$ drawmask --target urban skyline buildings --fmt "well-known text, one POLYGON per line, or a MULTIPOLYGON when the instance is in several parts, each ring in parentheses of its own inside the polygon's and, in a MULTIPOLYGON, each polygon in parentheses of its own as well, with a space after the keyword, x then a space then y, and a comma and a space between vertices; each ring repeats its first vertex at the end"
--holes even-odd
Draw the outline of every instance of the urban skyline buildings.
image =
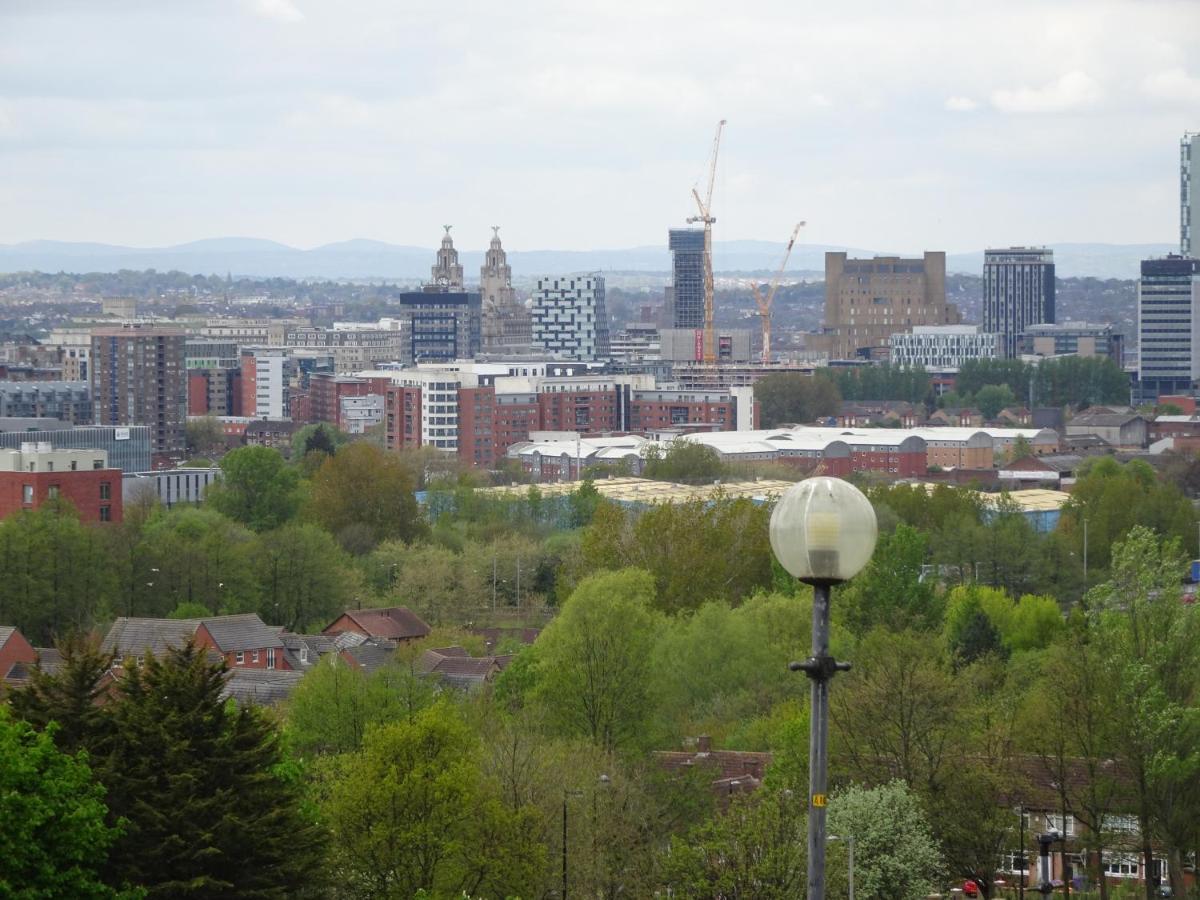
POLYGON ((586 361, 607 359, 610 355, 609 321, 605 299, 605 279, 597 274, 539 279, 533 295, 532 320, 533 344, 535 348, 557 356, 586 361))
POLYGON ((1056 294, 1054 251, 1045 248, 1012 247, 985 250, 983 278, 983 329, 1001 335, 1001 356, 1012 358, 1020 352, 1021 336, 1028 326, 1043 323, 1053 324, 1056 320, 1055 298, 1056 294))
POLYGON ((118 426, 149 425, 152 454, 161 455, 182 455, 186 446, 184 426, 186 421, 187 385, 185 362, 185 335, 181 330, 138 324, 93 329, 91 341, 91 378, 95 424, 118 426))
POLYGON ((668 247, 672 255, 672 282, 665 294, 667 325, 676 328, 704 328, 704 305, 705 279, 704 270, 705 234, 703 229, 689 228, 673 228, 668 231, 668 247))
POLYGON ((1200 174, 1200 132, 1185 132, 1180 145, 1180 254, 1185 257, 1200 255, 1200 186, 1195 183, 1200 174))
POLYGON ((1139 353, 1138 376, 1139 391, 1143 399, 1154 401, 1160 395, 1190 394, 1200 375, 1200 260, 1180 256, 1143 260, 1138 290, 1138 314, 1137 318, 1139 353))

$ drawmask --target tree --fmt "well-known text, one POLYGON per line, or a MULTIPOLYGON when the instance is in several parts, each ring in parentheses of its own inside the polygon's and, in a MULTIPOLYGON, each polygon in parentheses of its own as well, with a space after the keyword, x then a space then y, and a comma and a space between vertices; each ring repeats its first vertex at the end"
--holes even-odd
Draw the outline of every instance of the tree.
POLYGON ((323 626, 349 605, 358 580, 345 553, 328 533, 313 524, 289 523, 278 529, 262 535, 257 546, 257 569, 259 576, 259 614, 267 624, 279 625, 290 631, 323 626))
POLYGON ((1014 405, 1017 400, 1016 395, 1007 384, 999 385, 989 384, 979 389, 975 396, 974 400, 985 420, 994 420, 1001 410, 1014 405))
POLYGON ((416 503, 412 474, 399 458, 367 443, 351 443, 340 448, 334 456, 325 459, 313 478, 310 505, 310 512, 315 521, 336 537, 345 546, 352 544, 369 549, 384 540, 395 539, 410 541, 424 531, 416 503))
POLYGON ((877 625, 922 630, 936 628, 941 622, 940 602, 933 589, 933 581, 923 580, 922 575, 927 553, 927 539, 923 533, 901 522, 892 533, 881 535, 874 553, 867 567, 840 593, 836 609, 843 621, 854 633, 865 634, 877 625))
POLYGON ((219 422, 215 417, 206 415, 199 417, 189 417, 185 426, 186 443, 189 453, 200 456, 212 457, 225 447, 225 439, 219 422))
POLYGON ((287 466, 279 452, 271 448, 259 446, 248 446, 231 451, 221 462, 222 479, 210 487, 206 494, 206 502, 219 512, 255 531, 264 531, 280 527, 291 519, 299 508, 299 475, 295 470, 287 466))
POLYGON ((111 733, 110 721, 100 704, 107 693, 106 679, 114 661, 113 655, 102 651, 96 639, 76 633, 61 640, 57 646, 61 659, 53 672, 44 670, 39 663, 33 668, 26 686, 12 692, 9 697, 12 708, 19 717, 41 730, 46 730, 55 722, 52 733, 57 746, 68 753, 102 746, 111 733))
POLYGON ((663 861, 663 880, 671 895, 686 898, 742 897, 769 900, 789 900, 804 894, 807 872, 805 796, 788 791, 771 791, 764 787, 751 794, 737 795, 724 813, 695 827, 683 838, 673 838, 663 861))
POLYGON ((652 686, 649 676, 659 617, 651 610, 655 587, 649 574, 635 569, 592 576, 580 583, 557 616, 541 634, 534 649, 539 678, 534 692, 555 724, 566 734, 584 735, 600 747, 611 749, 636 743, 642 735, 642 726, 648 715, 652 686))
MULTIPOLYGON (((918 797, 900 780, 873 787, 849 786, 829 798, 828 825, 830 833, 844 837, 852 836, 855 843, 855 893, 882 900, 918 900, 934 893, 944 871, 940 850, 918 797)), ((844 870, 840 863, 847 849, 839 845, 831 845, 827 870, 840 873, 844 870)))
POLYGON ((653 445, 648 449, 643 474, 646 478, 689 484, 708 482, 725 475, 725 467, 717 451, 709 446, 686 440, 673 440, 665 449, 653 445))
POLYGON ((545 857, 532 833, 539 821, 530 807, 507 808, 499 799, 497 785, 482 774, 479 742, 452 706, 442 702, 417 714, 411 721, 393 723, 368 731, 362 750, 347 757, 327 789, 322 809, 332 835, 334 873, 342 893, 349 897, 414 897, 426 892, 435 896, 533 896, 545 857))
POLYGON ((7 708, 0 704, 0 860, 0 896, 30 898, 102 898, 118 896, 103 880, 100 873, 118 831, 105 823, 104 787, 92 780, 85 753, 69 755, 56 748, 51 731, 36 732, 28 723, 13 721, 7 708))
POLYGON ((108 708, 114 730, 98 773, 108 792, 111 817, 129 822, 110 855, 109 870, 115 878, 145 888, 149 897, 205 897, 229 895, 284 898, 313 892, 321 882, 315 864, 321 852, 322 834, 302 811, 300 786, 279 772, 283 759, 276 731, 258 708, 229 706, 220 698, 225 672, 224 662, 213 664, 191 643, 159 658, 150 653, 142 666, 125 669, 108 708))
POLYGON ((763 428, 771 428, 782 424, 809 423, 820 417, 835 415, 839 410, 842 398, 835 384, 829 379, 795 373, 775 373, 762 378, 754 383, 754 396, 760 407, 760 417, 763 428))
POLYGON ((410 667, 399 661, 384 666, 369 675, 350 665, 335 652, 329 652, 308 671, 293 692, 287 703, 286 731, 289 747, 303 756, 354 752, 361 748, 364 737, 370 727, 413 717, 433 701, 432 685, 414 673, 410 667))

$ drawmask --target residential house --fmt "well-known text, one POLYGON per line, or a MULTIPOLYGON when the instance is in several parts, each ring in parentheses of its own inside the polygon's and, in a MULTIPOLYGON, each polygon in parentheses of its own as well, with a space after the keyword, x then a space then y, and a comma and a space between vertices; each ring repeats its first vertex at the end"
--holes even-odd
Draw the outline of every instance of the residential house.
POLYGON ((1010 407, 1001 410, 995 418, 994 424, 1003 427, 1029 427, 1032 420, 1032 413, 1028 408, 1022 407, 1010 407))
POLYGON ((334 635, 348 631, 355 632, 365 637, 378 638, 403 642, 422 638, 430 634, 430 627, 414 613, 406 607, 388 607, 386 608, 347 610, 321 632, 327 635, 334 635))
POLYGON ((6 682, 15 671, 19 673, 36 662, 37 652, 19 630, 12 626, 0 626, 0 682, 6 682))
POLYGON ((473 657, 461 645, 442 648, 426 650, 416 664, 418 674, 435 679, 441 684, 466 691, 476 690, 493 681, 511 661, 512 655, 473 657))
POLYGON ((212 656, 224 659, 230 669, 250 668, 272 670, 278 669, 291 670, 297 668, 282 641, 280 630, 262 622, 258 615, 251 614, 175 620, 167 619, 120 617, 112 625, 102 643, 103 650, 117 654, 118 661, 131 658, 139 660, 149 653, 160 655, 170 649, 182 646, 192 640, 212 656))
POLYGON ((221 694, 222 699, 233 699, 242 705, 275 706, 286 700, 304 675, 301 671, 282 669, 264 669, 242 668, 229 670, 221 694))
POLYGON ((981 427, 984 423, 984 417, 978 409, 969 407, 947 407, 933 412, 928 418, 927 424, 957 427, 981 427))
POLYGON ((697 777, 706 779, 718 801, 724 804, 735 794, 751 792, 760 786, 773 756, 768 752, 713 750, 710 736, 702 735, 694 740, 695 750, 675 751, 656 751, 653 756, 664 770, 678 775, 700 773, 697 777))

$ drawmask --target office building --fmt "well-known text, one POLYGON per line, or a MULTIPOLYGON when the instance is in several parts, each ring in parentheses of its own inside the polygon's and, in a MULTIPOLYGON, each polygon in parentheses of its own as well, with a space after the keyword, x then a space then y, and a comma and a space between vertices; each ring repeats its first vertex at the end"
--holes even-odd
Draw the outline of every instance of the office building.
POLYGON ((539 278, 533 295, 532 330, 534 347, 553 355, 577 360, 600 360, 609 358, 609 324, 605 301, 605 286, 603 277, 598 275, 570 275, 539 278))
POLYGON ((332 356, 335 373, 348 374, 365 369, 375 368, 389 362, 399 362, 404 358, 406 336, 402 328, 379 328, 366 325, 359 328, 336 328, 332 329, 304 326, 289 328, 284 337, 284 346, 332 356))
POLYGON ((91 357, 92 389, 95 424, 119 426, 150 425, 152 452, 157 455, 182 455, 186 445, 184 429, 187 403, 187 385, 184 361, 185 337, 180 331, 146 325, 129 325, 121 327, 97 328, 92 333, 91 357))
POLYGON ((1123 359, 1124 336, 1110 323, 1065 322, 1056 324, 1036 324, 1028 327, 1022 336, 1020 350, 1021 354, 1047 357, 1064 355, 1093 356, 1108 357, 1120 365, 1123 359))
POLYGON ((477 292, 454 290, 438 285, 427 285, 422 291, 402 292, 399 296, 401 315, 406 324, 406 340, 402 349, 402 363, 416 365, 473 358, 481 351, 481 295, 477 292))
POLYGON ((494 226, 492 239, 480 271, 480 291, 482 298, 482 352, 487 353, 514 353, 529 352, 532 340, 532 324, 529 312, 517 299, 511 280, 511 270, 498 234, 499 226, 494 226))
POLYGON ((49 443, 24 441, 16 449, 0 449, 0 519, 23 510, 34 510, 51 500, 63 500, 71 503, 84 523, 120 522, 122 518, 121 472, 109 467, 106 455, 102 450, 53 449, 49 443))
POLYGON ((929 369, 956 370, 967 360, 994 359, 998 354, 999 335, 984 331, 980 325, 915 326, 910 332, 894 334, 890 337, 891 362, 897 365, 929 369))
POLYGON ((1200 375, 1200 259, 1170 256, 1165 258, 1144 260, 1141 264, 1141 276, 1138 288, 1138 339, 1139 347, 1138 388, 1141 398, 1152 401, 1161 395, 1191 394, 1200 375))
POLYGON ((1196 183, 1200 176, 1200 132, 1187 132, 1181 140, 1181 189, 1180 252, 1183 257, 1200 257, 1200 186, 1196 183))
POLYGON ((72 381, 0 381, 0 417, 37 418, 47 418, 56 419, 68 424, 91 424, 93 417, 93 405, 89 386, 86 382, 72 381))
POLYGON ((152 464, 151 451, 151 427, 146 425, 132 426, 102 426, 88 425, 71 427, 64 425, 47 427, 36 431, 17 431, 0 434, 0 448, 17 449, 24 443, 48 444, 57 450, 98 450, 104 453, 109 466, 124 472, 137 472, 150 470, 152 464))
POLYGON ((886 356, 890 337, 918 326, 959 324, 958 308, 946 302, 945 281, 945 253, 940 251, 924 252, 923 258, 876 257, 872 259, 848 259, 845 252, 828 252, 825 256, 825 291, 824 332, 813 341, 816 348, 832 359, 849 359, 859 357, 886 356))
POLYGON ((1055 322, 1055 268, 1052 249, 1014 247, 985 250, 983 281, 983 306, 984 330, 1001 334, 1001 355, 1008 358, 1016 357, 1020 349, 1021 336, 1030 325, 1055 322))
POLYGON ((241 414, 246 417, 265 419, 282 419, 290 416, 290 387, 294 368, 288 349, 284 347, 249 347, 242 350, 241 361, 241 414))
POLYGON ((168 509, 178 504, 197 504, 202 502, 205 491, 223 475, 220 467, 196 467, 144 472, 125 473, 122 479, 122 494, 125 504, 131 504, 144 500, 147 495, 153 496, 168 509))
POLYGON ((220 339, 199 338, 185 340, 185 367, 190 370, 195 369, 205 370, 237 368, 240 364, 239 344, 235 341, 220 339))
POLYGON ((705 309, 705 233, 702 228, 669 229, 668 246, 672 254, 673 281, 666 291, 667 327, 694 329, 703 328, 705 309))

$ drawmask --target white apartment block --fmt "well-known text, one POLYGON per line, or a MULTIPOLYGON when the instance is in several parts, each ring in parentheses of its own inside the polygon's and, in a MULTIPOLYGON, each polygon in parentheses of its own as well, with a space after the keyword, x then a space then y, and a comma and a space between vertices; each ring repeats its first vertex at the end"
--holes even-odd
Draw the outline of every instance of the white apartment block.
POLYGON ((243 379, 253 378, 253 395, 255 406, 253 410, 243 409, 245 415, 260 419, 283 419, 289 416, 289 404, 291 365, 289 348, 280 347, 244 348, 242 352, 242 369, 243 379))
POLYGON ((532 322, 534 347, 557 356, 582 360, 606 359, 610 356, 608 316, 606 312, 604 278, 598 275, 570 275, 539 278, 533 295, 532 322))
POLYGON ((943 325, 939 326, 915 326, 910 333, 897 333, 890 336, 891 362, 897 365, 918 366, 930 369, 958 369, 966 360, 993 359, 1000 354, 1000 335, 983 331, 980 325, 943 325))

